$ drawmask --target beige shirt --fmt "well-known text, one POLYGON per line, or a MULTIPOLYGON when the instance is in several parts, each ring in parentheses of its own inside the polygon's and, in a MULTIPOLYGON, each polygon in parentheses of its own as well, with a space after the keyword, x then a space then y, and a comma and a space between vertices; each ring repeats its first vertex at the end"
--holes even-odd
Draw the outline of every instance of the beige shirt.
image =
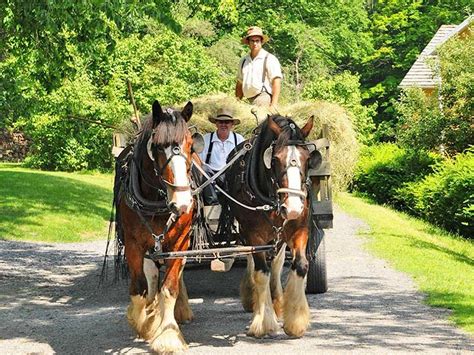
POLYGON ((237 80, 242 83, 243 95, 247 98, 251 98, 261 93, 264 85, 266 91, 271 94, 272 92, 272 86, 271 84, 276 77, 282 78, 281 66, 277 58, 263 49, 261 49, 256 57, 252 60, 249 54, 244 57, 240 60, 238 69, 237 80), (262 84, 262 76, 265 57, 268 54, 266 65, 266 73, 264 82, 262 84))

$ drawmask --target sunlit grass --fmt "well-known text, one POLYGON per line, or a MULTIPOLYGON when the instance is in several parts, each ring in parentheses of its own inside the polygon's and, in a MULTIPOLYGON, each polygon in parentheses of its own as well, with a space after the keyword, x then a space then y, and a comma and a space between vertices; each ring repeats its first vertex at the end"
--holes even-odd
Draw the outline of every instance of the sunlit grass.
POLYGON ((348 213, 365 221, 370 227, 370 231, 360 231, 368 240, 367 247, 377 255, 388 260, 395 268, 412 276, 421 291, 427 294, 427 304, 447 308, 452 310, 451 320, 469 332, 474 333, 474 244, 469 240, 452 235, 429 224, 386 207, 376 205, 367 200, 343 193, 338 195, 337 202, 340 207, 348 213))
POLYGON ((72 242, 92 240, 106 237, 109 217, 111 209, 113 174, 49 172, 23 168, 19 165, 2 163, 0 167, 0 239, 57 242, 72 242))

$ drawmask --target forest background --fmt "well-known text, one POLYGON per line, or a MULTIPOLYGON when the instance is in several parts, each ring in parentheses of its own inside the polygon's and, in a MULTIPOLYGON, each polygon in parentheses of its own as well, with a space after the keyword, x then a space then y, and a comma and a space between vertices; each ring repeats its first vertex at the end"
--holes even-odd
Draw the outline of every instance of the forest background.
MULTIPOLYGON (((154 98, 164 105, 177 105, 185 101, 222 92, 232 96, 239 58, 249 50, 239 41, 249 25, 260 25, 272 39, 265 47, 280 59, 284 74, 282 104, 302 101, 319 102, 323 100, 340 105, 351 119, 360 144, 370 148, 364 152, 352 186, 379 200, 421 214, 430 215, 431 211, 420 212, 430 201, 420 202, 428 193, 425 187, 413 185, 432 173, 443 169, 434 167, 445 157, 433 156, 441 150, 446 154, 468 162, 463 171, 472 166, 472 120, 473 72, 469 54, 473 49, 472 38, 463 45, 451 44, 440 54, 445 70, 443 95, 446 99, 444 112, 439 112, 437 103, 415 91, 401 94, 397 86, 424 47, 442 24, 460 24, 473 10, 470 0, 336 0, 248 1, 226 0, 132 1, 72 0, 0 0, 0 128, 23 131, 31 140, 31 149, 25 164, 35 168, 70 171, 88 169, 110 170, 114 161, 110 152, 113 127, 127 121, 132 114, 126 81, 132 81, 138 107, 141 112, 148 112, 154 98), (374 175, 373 162, 381 163, 386 171, 388 155, 390 173, 395 180, 386 178, 386 172, 374 175), (397 147, 378 146, 378 142, 397 142, 397 147)), ((462 203, 452 214, 459 219, 450 229, 464 233, 471 232, 474 213, 471 175, 463 176, 462 191, 454 193, 462 203)), ((444 215, 446 201, 441 205, 438 220, 444 215)))

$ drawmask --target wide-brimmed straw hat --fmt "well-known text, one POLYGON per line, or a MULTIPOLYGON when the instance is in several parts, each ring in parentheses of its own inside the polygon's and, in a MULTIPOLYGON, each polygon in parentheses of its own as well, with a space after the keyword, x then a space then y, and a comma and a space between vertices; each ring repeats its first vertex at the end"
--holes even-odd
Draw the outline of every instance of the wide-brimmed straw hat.
POLYGON ((238 125, 240 122, 240 120, 233 117, 233 113, 230 109, 223 108, 218 111, 216 116, 215 117, 211 116, 208 118, 210 122, 215 123, 218 121, 227 121, 232 120, 234 124, 234 125, 238 125))
POLYGON ((262 44, 268 42, 269 38, 268 36, 264 34, 262 29, 260 27, 256 26, 253 26, 249 27, 245 36, 241 39, 241 43, 243 44, 247 44, 249 43, 248 38, 254 36, 260 36, 262 39, 262 44))

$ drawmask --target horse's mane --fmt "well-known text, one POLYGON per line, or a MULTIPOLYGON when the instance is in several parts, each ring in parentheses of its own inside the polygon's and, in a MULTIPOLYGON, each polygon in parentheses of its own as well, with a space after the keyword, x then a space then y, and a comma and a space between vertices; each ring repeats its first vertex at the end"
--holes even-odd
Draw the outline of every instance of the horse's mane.
POLYGON ((250 159, 248 182, 256 196, 265 203, 269 203, 272 201, 270 196, 271 192, 271 181, 269 176, 266 176, 270 173, 264 168, 262 161, 264 152, 275 140, 275 149, 288 145, 288 141, 300 141, 305 140, 300 129, 291 118, 279 115, 271 116, 273 120, 282 130, 279 136, 277 138, 268 125, 268 120, 265 120, 258 128, 259 133, 255 141, 255 148, 250 159), (289 126, 292 122, 294 125, 294 129, 289 126))
POLYGON ((137 139, 136 157, 142 156, 142 154, 146 154, 146 145, 152 134, 154 131, 153 143, 160 146, 165 147, 175 144, 181 145, 188 131, 187 123, 178 111, 168 109, 164 111, 162 119, 158 125, 153 129, 153 120, 151 114, 146 118, 141 131, 137 139))

